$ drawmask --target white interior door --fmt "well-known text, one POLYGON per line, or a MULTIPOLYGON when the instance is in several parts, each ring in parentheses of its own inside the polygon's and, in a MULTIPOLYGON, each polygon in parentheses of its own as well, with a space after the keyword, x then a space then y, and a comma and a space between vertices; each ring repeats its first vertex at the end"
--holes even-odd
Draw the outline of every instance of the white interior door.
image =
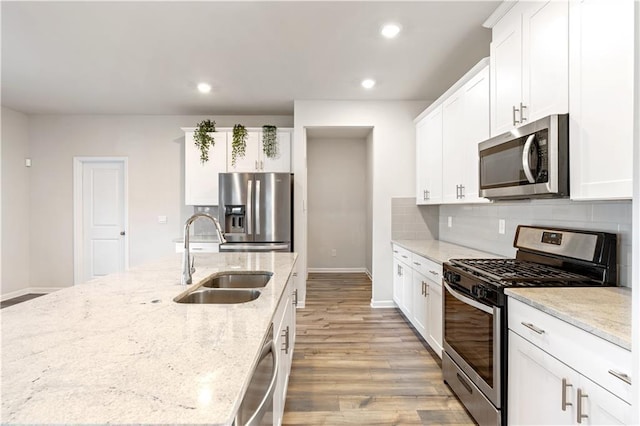
POLYGON ((116 272, 122 272, 125 268, 125 161, 88 161, 82 163, 82 199, 81 203, 82 231, 82 270, 80 283, 94 278, 116 272))

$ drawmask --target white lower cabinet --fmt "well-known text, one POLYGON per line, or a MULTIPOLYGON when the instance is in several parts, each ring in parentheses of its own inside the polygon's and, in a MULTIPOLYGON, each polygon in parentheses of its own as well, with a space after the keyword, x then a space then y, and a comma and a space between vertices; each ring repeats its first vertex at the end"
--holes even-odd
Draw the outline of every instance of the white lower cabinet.
POLYGON ((291 369, 295 339, 296 321, 295 305, 297 302, 297 292, 293 278, 290 278, 275 315, 273 319, 273 330, 276 349, 279 351, 278 358, 278 373, 276 387, 273 398, 273 425, 281 425, 285 406, 288 383, 291 369))
POLYGON ((442 353, 442 265, 420 256, 394 244, 393 246, 394 258, 393 262, 394 268, 393 291, 394 301, 414 327, 437 354, 441 357, 442 353))
POLYGON ((628 366, 624 350, 593 335, 585 336, 583 331, 563 321, 509 298, 508 373, 508 424, 565 425, 577 424, 598 425, 631 424, 632 418, 631 404, 622 399, 628 396, 625 382, 611 375, 609 371, 625 371, 630 368, 630 352, 628 366), (605 357, 607 361, 601 361, 600 357, 605 357), (611 391, 619 391, 618 396, 611 391))

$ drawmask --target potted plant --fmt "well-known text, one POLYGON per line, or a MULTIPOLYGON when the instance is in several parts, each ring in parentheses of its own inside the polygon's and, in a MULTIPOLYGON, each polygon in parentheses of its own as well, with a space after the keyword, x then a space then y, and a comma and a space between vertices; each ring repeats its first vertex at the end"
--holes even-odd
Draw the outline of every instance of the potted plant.
POLYGON ((215 132, 215 122, 207 119, 199 123, 194 133, 194 138, 195 144, 200 151, 200 158, 202 165, 209 160, 209 149, 215 145, 215 141, 213 136, 209 133, 215 132))
POLYGON ((235 167, 237 158, 245 157, 246 147, 247 132, 246 127, 240 124, 237 124, 233 126, 232 141, 232 166, 235 167))
POLYGON ((277 127, 272 125, 265 125, 261 128, 263 129, 262 137, 263 147, 263 152, 266 157, 272 159, 277 157, 279 152, 278 147, 277 131, 277 127))

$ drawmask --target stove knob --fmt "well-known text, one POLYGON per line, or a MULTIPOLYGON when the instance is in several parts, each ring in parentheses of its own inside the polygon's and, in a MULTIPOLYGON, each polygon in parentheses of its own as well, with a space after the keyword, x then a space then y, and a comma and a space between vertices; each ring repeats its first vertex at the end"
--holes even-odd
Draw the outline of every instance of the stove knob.
POLYGON ((455 284, 456 283, 460 282, 460 278, 461 278, 459 274, 450 271, 446 271, 445 274, 445 279, 447 282, 455 284))

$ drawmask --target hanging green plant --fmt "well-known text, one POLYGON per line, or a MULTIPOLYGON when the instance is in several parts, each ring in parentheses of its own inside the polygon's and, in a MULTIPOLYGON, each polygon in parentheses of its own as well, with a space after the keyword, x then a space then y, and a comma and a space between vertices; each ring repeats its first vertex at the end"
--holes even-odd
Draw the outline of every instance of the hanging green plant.
POLYGON ((200 151, 200 158, 202 165, 209 160, 209 149, 215 145, 215 141, 213 136, 209 133, 215 132, 215 122, 207 119, 199 123, 194 133, 194 138, 195 144, 200 151))
POLYGON ((265 125, 262 127, 263 131, 262 135, 263 149, 264 155, 268 158, 272 159, 277 157, 279 153, 279 150, 277 134, 277 127, 272 125, 265 125))
POLYGON ((241 124, 237 124, 233 126, 232 141, 232 166, 235 167, 237 158, 241 158, 245 156, 246 148, 246 141, 248 133, 245 127, 241 124))

